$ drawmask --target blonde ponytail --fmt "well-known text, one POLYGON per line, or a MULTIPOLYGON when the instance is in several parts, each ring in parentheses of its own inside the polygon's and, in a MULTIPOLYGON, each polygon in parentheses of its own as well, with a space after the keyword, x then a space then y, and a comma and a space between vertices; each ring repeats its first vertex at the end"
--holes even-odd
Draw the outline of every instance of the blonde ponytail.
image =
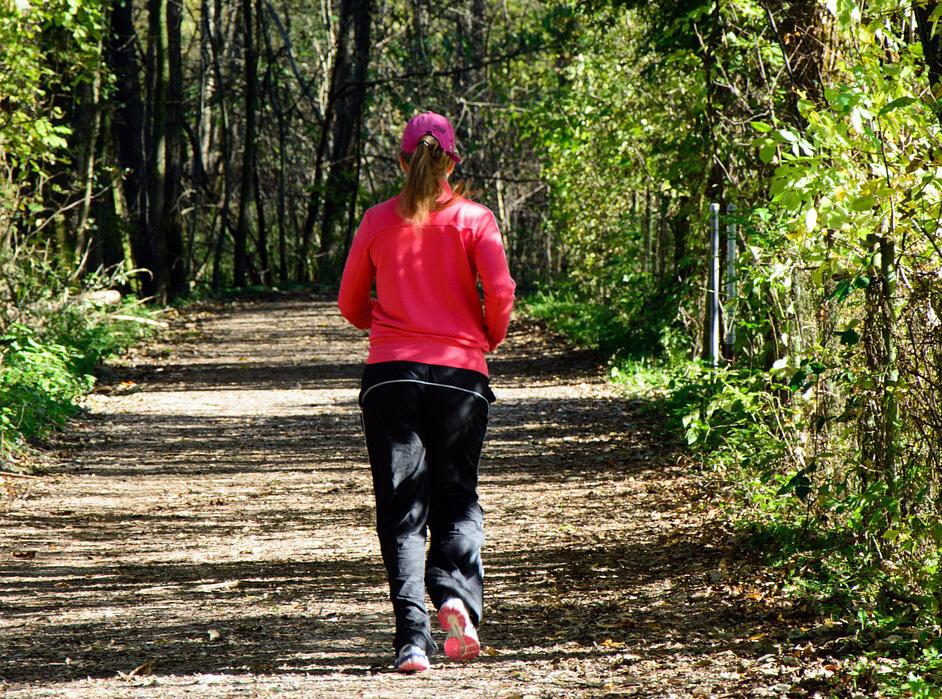
POLYGON ((448 201, 438 206, 437 201, 443 190, 442 184, 448 175, 448 168, 451 158, 441 149, 437 140, 429 134, 422 137, 413 153, 401 153, 402 158, 408 165, 405 182, 399 196, 397 211, 401 217, 417 225, 423 223, 431 212, 445 207, 463 193, 463 182, 454 188, 454 196, 448 201))

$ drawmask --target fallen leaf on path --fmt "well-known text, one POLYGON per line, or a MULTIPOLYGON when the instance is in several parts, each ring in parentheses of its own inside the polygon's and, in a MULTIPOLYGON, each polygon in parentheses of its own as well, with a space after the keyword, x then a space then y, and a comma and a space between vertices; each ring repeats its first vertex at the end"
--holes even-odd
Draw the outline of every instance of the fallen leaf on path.
POLYGON ((152 674, 154 665, 154 659, 148 659, 143 663, 133 669, 129 674, 131 676, 139 676, 148 675, 152 674))
POLYGON ((154 659, 149 659, 132 669, 129 673, 117 672, 118 676, 126 681, 134 681, 139 678, 151 675, 154 667, 154 659))
POLYGON ((599 645, 606 648, 623 648, 627 645, 623 642, 617 641, 610 639, 606 639, 599 644, 599 645))

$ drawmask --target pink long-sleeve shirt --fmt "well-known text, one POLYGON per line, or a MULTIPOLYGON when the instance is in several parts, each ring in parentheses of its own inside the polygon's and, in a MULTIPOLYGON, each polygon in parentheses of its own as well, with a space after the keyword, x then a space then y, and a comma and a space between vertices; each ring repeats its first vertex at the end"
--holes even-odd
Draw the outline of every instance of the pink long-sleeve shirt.
MULTIPOLYGON (((469 369, 488 375, 484 354, 496 348, 506 336, 514 299, 515 284, 510 275, 501 238, 494 215, 487 207, 460 197, 440 211, 433 211, 424 224, 415 227, 396 213, 397 196, 367 210, 355 236, 342 276, 338 305, 343 316, 358 328, 371 330, 368 364, 390 361, 411 361, 469 369), (480 279, 484 294, 483 307, 476 282, 480 279), (377 289, 375 298, 370 297, 374 281, 377 289)), ((445 201, 453 195, 446 182, 440 201, 445 201)))

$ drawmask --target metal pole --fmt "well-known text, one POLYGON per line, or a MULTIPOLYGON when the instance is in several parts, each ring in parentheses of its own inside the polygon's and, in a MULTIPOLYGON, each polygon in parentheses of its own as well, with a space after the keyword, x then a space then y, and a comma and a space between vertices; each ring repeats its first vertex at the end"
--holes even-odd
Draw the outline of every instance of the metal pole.
POLYGON ((719 358, 720 316, 719 291, 720 283, 719 229, 719 218, 720 204, 711 202, 710 207, 711 246, 711 266, 709 290, 710 326, 710 359, 713 366, 717 367, 719 358))
POLYGON ((644 235, 644 272, 648 274, 651 270, 651 243, 654 215, 652 200, 653 196, 649 188, 646 188, 645 193, 646 217, 644 235))
POLYGON ((730 202, 727 207, 728 220, 727 225, 727 242, 726 255, 727 259, 726 280, 726 343, 727 357, 732 358, 735 350, 736 332, 734 321, 734 316, 738 296, 737 291, 736 264, 737 254, 737 224, 735 220, 736 206, 730 202))

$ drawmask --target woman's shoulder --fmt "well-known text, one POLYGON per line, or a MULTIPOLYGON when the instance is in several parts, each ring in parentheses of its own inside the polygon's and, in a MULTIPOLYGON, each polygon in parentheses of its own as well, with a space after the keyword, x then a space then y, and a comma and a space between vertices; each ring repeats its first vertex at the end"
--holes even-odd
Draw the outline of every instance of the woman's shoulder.
POLYGON ((363 225, 368 229, 372 231, 378 231, 392 226, 401 225, 402 220, 397 211, 397 205, 398 195, 378 203, 366 209, 363 216, 363 225))
POLYGON ((496 218, 491 210, 485 205, 462 196, 450 207, 452 215, 456 218, 456 222, 460 225, 474 228, 482 225, 486 225, 496 221, 496 218))
POLYGON ((396 215, 396 206, 399 196, 397 195, 378 203, 366 209, 365 216, 373 220, 378 220, 389 217, 391 215, 396 215))

